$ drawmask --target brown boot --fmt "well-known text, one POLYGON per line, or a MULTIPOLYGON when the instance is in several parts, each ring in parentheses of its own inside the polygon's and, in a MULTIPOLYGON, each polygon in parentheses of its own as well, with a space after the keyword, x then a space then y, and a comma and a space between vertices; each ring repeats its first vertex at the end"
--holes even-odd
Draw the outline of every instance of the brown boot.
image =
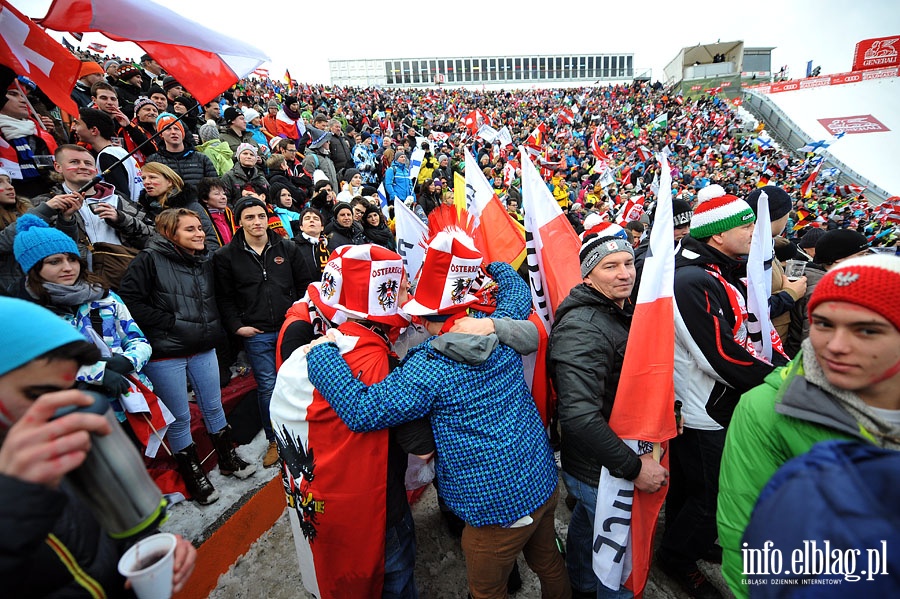
POLYGON ((275 441, 270 441, 268 445, 266 453, 263 459, 263 467, 268 468, 274 466, 278 463, 279 459, 279 455, 277 449, 277 445, 275 441))
POLYGON ((193 500, 202 505, 208 505, 218 500, 219 495, 205 474, 196 451, 196 447, 193 443, 175 454, 179 471, 193 500))
POLYGON ((222 474, 226 476, 232 475, 240 479, 244 479, 252 475, 257 469, 256 465, 247 463, 239 457, 235 450, 231 435, 231 426, 227 426, 217 433, 209 433, 214 447, 218 455, 219 469, 222 474))

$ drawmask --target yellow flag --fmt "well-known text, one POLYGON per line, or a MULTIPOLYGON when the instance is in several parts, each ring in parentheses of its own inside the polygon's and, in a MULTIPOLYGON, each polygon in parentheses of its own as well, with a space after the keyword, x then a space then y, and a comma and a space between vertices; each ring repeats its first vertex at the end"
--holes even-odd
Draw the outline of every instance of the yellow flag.
POLYGON ((466 195, 465 190, 466 190, 464 177, 457 172, 454 172, 454 206, 456 207, 459 215, 466 207, 466 195))

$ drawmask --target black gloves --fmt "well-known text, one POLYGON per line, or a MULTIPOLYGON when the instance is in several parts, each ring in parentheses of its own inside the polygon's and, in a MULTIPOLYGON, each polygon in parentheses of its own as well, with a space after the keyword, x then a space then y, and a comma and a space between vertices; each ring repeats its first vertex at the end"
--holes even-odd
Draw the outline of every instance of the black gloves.
POLYGON ((107 367, 101 385, 112 396, 117 397, 130 389, 130 382, 121 374, 107 367))
POLYGON ((128 359, 121 355, 114 355, 106 360, 107 364, 106 365, 107 370, 111 369, 117 373, 123 375, 131 373, 134 371, 134 364, 128 359))

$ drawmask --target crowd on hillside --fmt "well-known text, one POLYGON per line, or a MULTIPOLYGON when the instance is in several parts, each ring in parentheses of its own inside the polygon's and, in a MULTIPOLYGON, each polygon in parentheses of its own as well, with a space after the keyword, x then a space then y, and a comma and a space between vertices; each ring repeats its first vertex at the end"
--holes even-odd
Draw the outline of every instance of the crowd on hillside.
MULTIPOLYGON (((76 381, 111 394, 121 423, 133 409, 157 411, 168 424, 166 440, 190 498, 205 506, 220 496, 203 470, 191 431, 190 401, 199 405, 223 474, 245 478, 258 466, 236 450, 220 397, 238 361, 252 368, 267 447, 262 467, 281 465, 294 485, 296 443, 274 425, 280 367, 293 350, 319 339, 307 355, 313 402, 325 398, 356 433, 392 427, 387 462, 387 536, 412 522, 391 493, 402 487, 406 454, 437 455, 437 481, 447 518, 461 529, 472 597, 503 596, 519 551, 539 575, 548 597, 597 596, 615 591, 591 569, 593 521, 601 468, 648 494, 670 484, 666 531, 656 562, 694 597, 721 596, 697 568, 697 560, 726 560, 726 579, 736 593, 746 595, 733 561, 754 499, 768 479, 746 483, 740 450, 749 437, 724 437, 734 412, 746 436, 758 435, 746 419, 764 417, 738 407, 740 395, 760 386, 780 387, 774 376, 789 371, 837 402, 824 421, 794 404, 793 416, 815 430, 800 445, 811 439, 850 438, 897 450, 898 406, 884 399, 885 384, 897 384, 897 364, 878 363, 865 383, 850 381, 834 357, 823 359, 822 329, 845 326, 831 303, 858 303, 878 318, 876 335, 898 339, 896 306, 844 291, 848 275, 870 286, 868 268, 881 268, 891 290, 900 276, 893 255, 857 259, 865 253, 895 254, 899 205, 869 205, 863 190, 819 169, 820 155, 784 151, 728 99, 714 94, 690 98, 650 83, 566 89, 520 90, 346 88, 247 78, 203 106, 190 97, 191 82, 174 80, 149 54, 136 61, 82 53, 81 73, 72 95, 80 113, 62 115, 30 81, 2 67, 0 128, 0 294, 42 305, 77 328, 104 356, 79 367, 76 381), (503 263, 484 266, 498 286, 490 325, 456 322, 479 301, 472 276, 450 291, 453 274, 481 263, 481 253, 457 238, 434 236, 408 310, 422 339, 448 332, 489 336, 495 345, 469 345, 451 337, 434 337, 394 369, 401 323, 397 307, 407 292, 394 229, 394 200, 402 201, 427 224, 431 214, 446 215, 464 178, 467 149, 514 221, 523 221, 520 147, 528 155, 583 244, 578 260, 583 281, 559 307, 549 339, 541 342, 559 401, 558 415, 542 424, 533 406, 504 409, 459 431, 449 385, 462 397, 485 384, 514 405, 530 394, 521 375, 509 373, 532 348, 529 294, 521 277, 503 263), (608 425, 630 322, 661 183, 671 180, 676 257, 676 397, 683 405, 684 433, 672 442, 672 466, 664 468, 614 435, 608 425), (747 314, 746 257, 760 202, 768 201, 775 256, 769 305, 773 328, 770 355, 763 355, 747 314), (551 448, 561 452, 561 472, 574 509, 563 562, 552 525, 557 481, 551 448), (383 363, 356 365, 332 328, 383 349, 383 363), (481 450, 480 440, 499 436, 498 430, 518 440, 497 449, 496 461, 472 466, 457 456, 481 450), (341 284, 365 287, 381 308, 355 304, 341 284), (382 277, 395 260, 400 266, 377 289, 348 264, 382 277), (486 508, 472 497, 499 489, 509 494, 486 508), (511 470, 529 464, 527 485, 490 464, 511 470), (425 431, 401 428, 431 415, 425 431), (443 253, 458 270, 427 261, 443 253), (666 154, 671 173, 659 173, 659 153, 666 154), (393 412, 368 403, 376 394, 393 412)), ((384 590, 415 598, 407 535, 400 534, 398 575, 383 559, 384 590)), ((302 511, 292 495, 301 525, 316 526, 316 514, 302 511)), ((900 360, 886 342, 884 359, 900 360)), ((770 477, 781 464, 765 464, 770 477)))

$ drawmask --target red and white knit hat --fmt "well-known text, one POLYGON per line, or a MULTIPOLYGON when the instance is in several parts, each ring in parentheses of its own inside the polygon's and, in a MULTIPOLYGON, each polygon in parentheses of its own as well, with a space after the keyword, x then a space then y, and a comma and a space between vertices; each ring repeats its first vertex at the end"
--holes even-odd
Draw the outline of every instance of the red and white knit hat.
POLYGON ((348 317, 367 320, 391 326, 408 326, 408 319, 398 309, 398 300, 403 270, 402 256, 379 245, 367 244, 343 246, 332 252, 322 274, 321 281, 310 284, 307 290, 310 298, 322 315, 335 324, 343 323, 348 317))
POLYGON ((819 281, 809 301, 808 312, 810 319, 816 307, 823 302, 840 301, 862 306, 879 314, 900 330, 900 257, 887 254, 872 254, 850 259, 842 262, 832 269, 819 281))
POLYGON ((755 214, 747 202, 735 196, 726 194, 700 203, 695 209, 691 221, 691 227, 690 236, 697 239, 704 239, 747 224, 755 221, 755 214))
POLYGON ((457 233, 441 231, 429 242, 416 288, 416 296, 402 307, 410 315, 427 316, 451 314, 462 310, 479 300, 471 293, 471 288, 477 277, 483 260, 482 254, 476 249, 470 238, 461 232, 457 233))
POLYGON ((584 231, 580 236, 583 241, 592 234, 596 234, 601 237, 612 236, 619 237, 623 239, 627 239, 627 235, 624 229, 620 226, 609 221, 597 220, 593 220, 591 217, 601 218, 597 215, 593 214, 584 220, 584 231))

